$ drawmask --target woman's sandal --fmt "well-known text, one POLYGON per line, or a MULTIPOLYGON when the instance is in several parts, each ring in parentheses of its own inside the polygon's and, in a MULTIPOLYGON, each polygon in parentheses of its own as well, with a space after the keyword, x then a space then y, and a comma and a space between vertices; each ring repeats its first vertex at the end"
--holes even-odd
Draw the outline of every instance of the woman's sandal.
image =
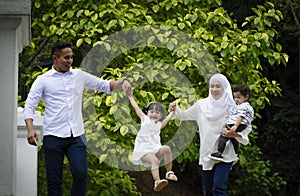
POLYGON ((166 173, 166 177, 165 178, 169 180, 176 181, 178 180, 176 175, 175 175, 173 171, 170 171, 166 173))
POLYGON ((154 191, 159 191, 163 189, 164 187, 168 185, 168 181, 164 179, 160 180, 156 180, 154 184, 154 189, 153 187, 154 191))

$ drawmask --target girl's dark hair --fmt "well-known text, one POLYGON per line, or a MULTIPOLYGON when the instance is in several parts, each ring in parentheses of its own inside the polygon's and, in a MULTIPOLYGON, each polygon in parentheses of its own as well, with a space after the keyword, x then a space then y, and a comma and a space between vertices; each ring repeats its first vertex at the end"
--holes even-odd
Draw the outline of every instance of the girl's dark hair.
POLYGON ((65 42, 57 42, 52 46, 51 53, 51 58, 53 54, 54 55, 55 55, 59 57, 61 53, 61 50, 65 48, 70 48, 72 47, 71 43, 65 42))
POLYGON ((152 102, 150 103, 146 106, 147 107, 141 110, 145 113, 144 114, 148 115, 147 114, 149 110, 154 110, 160 112, 162 115, 161 119, 158 120, 162 121, 165 114, 165 110, 162 104, 158 102, 152 102))
POLYGON ((247 85, 243 84, 238 84, 233 90, 233 92, 240 92, 243 96, 247 96, 247 94, 249 98, 250 96, 250 89, 247 85))

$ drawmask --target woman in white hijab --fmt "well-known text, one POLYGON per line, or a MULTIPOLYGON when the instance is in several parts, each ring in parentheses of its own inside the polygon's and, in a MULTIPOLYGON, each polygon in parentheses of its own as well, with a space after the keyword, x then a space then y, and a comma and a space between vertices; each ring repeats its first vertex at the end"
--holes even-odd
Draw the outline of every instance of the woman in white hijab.
POLYGON ((189 108, 185 110, 180 109, 176 104, 176 102, 172 102, 169 106, 170 111, 176 110, 173 118, 177 118, 182 121, 193 120, 197 122, 199 128, 200 142, 200 152, 199 163, 202 167, 202 183, 205 196, 216 195, 226 195, 227 189, 227 180, 232 166, 237 162, 238 158, 230 141, 228 142, 224 151, 224 162, 218 162, 211 159, 208 156, 217 150, 218 139, 221 133, 226 137, 233 137, 242 144, 246 145, 248 142, 248 134, 251 130, 251 127, 246 128, 245 132, 231 132, 225 129, 224 129, 228 115, 229 110, 235 105, 232 95, 232 92, 230 84, 225 76, 221 74, 215 74, 210 78, 209 85, 209 95, 206 99, 199 100, 189 108))

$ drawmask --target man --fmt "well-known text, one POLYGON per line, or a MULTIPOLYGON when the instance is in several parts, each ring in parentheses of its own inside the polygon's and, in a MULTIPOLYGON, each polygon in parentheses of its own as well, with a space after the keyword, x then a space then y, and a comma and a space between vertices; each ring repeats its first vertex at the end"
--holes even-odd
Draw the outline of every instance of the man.
POLYGON ((84 88, 88 88, 107 93, 123 88, 125 92, 131 91, 131 84, 126 80, 118 81, 108 80, 103 80, 79 69, 71 69, 73 58, 72 48, 70 43, 62 42, 57 42, 52 46, 51 56, 54 62, 52 69, 41 75, 34 81, 25 104, 24 113, 24 118, 28 132, 28 143, 36 146, 39 138, 34 129, 33 124, 33 116, 40 99, 44 99, 45 109, 43 127, 43 149, 44 147, 48 195, 53 196, 62 195, 62 179, 64 155, 66 155, 70 164, 70 167, 73 178, 73 182, 71 194, 73 196, 77 195, 81 196, 85 195, 87 184, 87 159, 84 129, 82 114, 82 96, 84 88))

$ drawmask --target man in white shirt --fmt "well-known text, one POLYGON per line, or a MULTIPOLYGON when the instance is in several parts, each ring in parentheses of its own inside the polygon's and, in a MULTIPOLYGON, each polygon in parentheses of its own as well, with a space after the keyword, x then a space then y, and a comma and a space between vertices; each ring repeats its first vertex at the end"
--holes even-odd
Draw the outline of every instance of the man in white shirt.
POLYGON ((84 129, 82 114, 82 96, 84 88, 88 88, 107 93, 123 88, 124 92, 131 91, 131 84, 126 80, 119 81, 107 80, 103 80, 79 69, 70 69, 73 62, 73 54, 71 44, 66 42, 57 42, 52 46, 51 56, 54 62, 52 69, 37 77, 32 86, 25 104, 24 111, 24 118, 28 132, 28 143, 32 145, 37 145, 38 137, 33 126, 33 116, 36 108, 39 103, 40 99, 44 99, 45 109, 43 125, 43 149, 44 147, 48 195, 62 195, 62 179, 64 155, 66 155, 70 163, 70 167, 73 178, 73 182, 71 196, 77 196, 85 195, 87 184, 87 159, 84 129))

